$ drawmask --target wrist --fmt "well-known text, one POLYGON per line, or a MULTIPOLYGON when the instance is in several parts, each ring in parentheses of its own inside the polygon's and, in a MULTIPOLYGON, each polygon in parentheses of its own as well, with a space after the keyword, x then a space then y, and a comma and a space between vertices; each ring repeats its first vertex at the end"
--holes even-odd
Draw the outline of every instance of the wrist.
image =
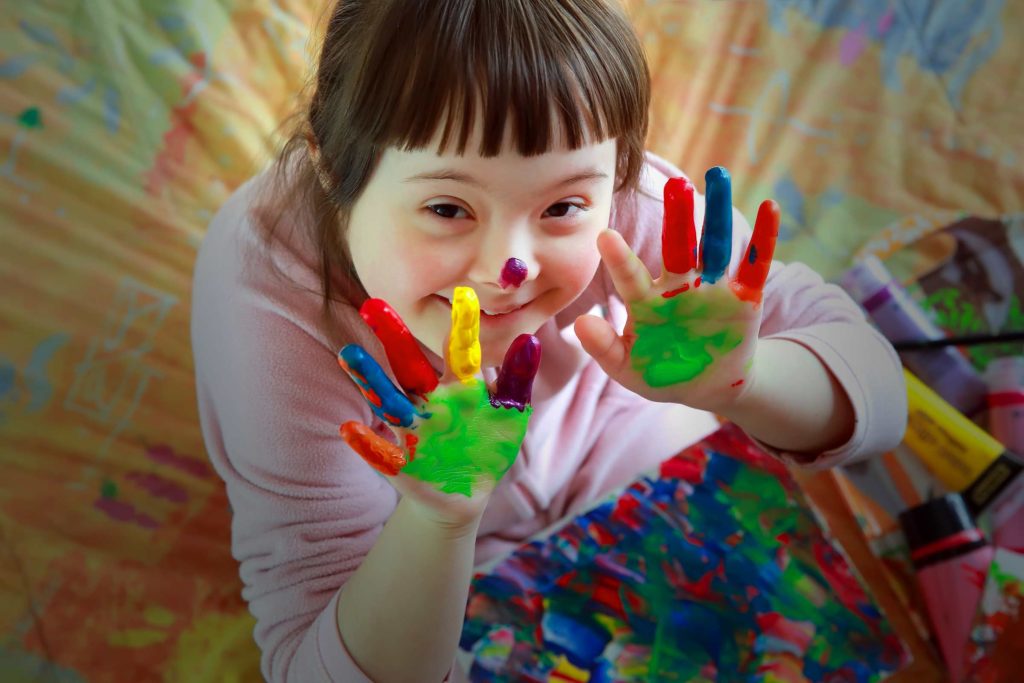
POLYGON ((454 511, 450 510, 440 511, 428 505, 424 505, 411 497, 401 497, 398 506, 407 510, 408 514, 418 525, 422 526, 423 532, 439 537, 445 540, 458 540, 466 538, 475 539, 483 514, 486 509, 486 501, 478 501, 479 505, 454 511))

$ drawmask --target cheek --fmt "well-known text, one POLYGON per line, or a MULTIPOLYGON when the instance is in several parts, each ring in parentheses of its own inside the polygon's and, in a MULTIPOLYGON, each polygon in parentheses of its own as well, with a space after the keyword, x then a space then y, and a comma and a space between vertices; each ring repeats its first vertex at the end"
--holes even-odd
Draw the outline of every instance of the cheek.
POLYGON ((561 245, 556 248, 547 250, 547 257, 541 261, 542 270, 548 273, 551 280, 557 282, 561 288, 582 291, 592 280, 600 262, 600 257, 596 245, 596 235, 592 240, 589 235, 584 238, 576 239, 561 245))

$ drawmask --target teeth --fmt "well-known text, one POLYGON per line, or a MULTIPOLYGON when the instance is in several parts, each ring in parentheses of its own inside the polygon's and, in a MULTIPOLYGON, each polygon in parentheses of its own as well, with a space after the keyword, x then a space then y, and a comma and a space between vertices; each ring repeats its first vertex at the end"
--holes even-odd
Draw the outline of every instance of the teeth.
MULTIPOLYGON (((521 306, 503 311, 497 312, 493 311, 483 308, 480 309, 482 313, 491 316, 502 315, 510 313, 518 310, 521 306)), ((452 303, 451 299, 447 297, 442 295, 437 295, 440 296, 447 301, 450 306, 452 303)))

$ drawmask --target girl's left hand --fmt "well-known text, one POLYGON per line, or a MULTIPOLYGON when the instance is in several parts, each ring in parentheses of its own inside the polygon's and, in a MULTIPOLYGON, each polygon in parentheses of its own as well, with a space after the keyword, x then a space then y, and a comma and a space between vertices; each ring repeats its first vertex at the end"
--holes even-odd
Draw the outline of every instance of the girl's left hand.
POLYGON ((671 178, 664 188, 665 214, 662 239, 663 273, 656 281, 619 234, 610 230, 598 237, 598 248, 615 286, 630 312, 623 334, 619 335, 606 320, 595 316, 580 316, 574 328, 585 350, 592 355, 610 377, 632 391, 653 401, 677 403, 714 412, 726 410, 751 384, 755 351, 761 320, 761 298, 777 239, 780 213, 777 203, 767 199, 759 208, 752 238, 734 279, 723 278, 732 256, 732 207, 730 177, 725 169, 717 166, 706 173, 706 206, 701 243, 697 245, 694 218, 694 186, 685 178, 671 178))

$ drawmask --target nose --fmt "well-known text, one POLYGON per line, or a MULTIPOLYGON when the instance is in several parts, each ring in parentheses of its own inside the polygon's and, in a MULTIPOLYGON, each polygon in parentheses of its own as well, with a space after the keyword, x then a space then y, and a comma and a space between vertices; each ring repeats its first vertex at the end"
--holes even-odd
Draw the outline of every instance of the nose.
POLYGON ((488 289, 511 291, 536 279, 540 271, 540 265, 536 255, 536 242, 531 233, 530 226, 523 224, 510 224, 506 223, 488 226, 481 239, 477 255, 468 274, 469 279, 478 286, 488 289))

